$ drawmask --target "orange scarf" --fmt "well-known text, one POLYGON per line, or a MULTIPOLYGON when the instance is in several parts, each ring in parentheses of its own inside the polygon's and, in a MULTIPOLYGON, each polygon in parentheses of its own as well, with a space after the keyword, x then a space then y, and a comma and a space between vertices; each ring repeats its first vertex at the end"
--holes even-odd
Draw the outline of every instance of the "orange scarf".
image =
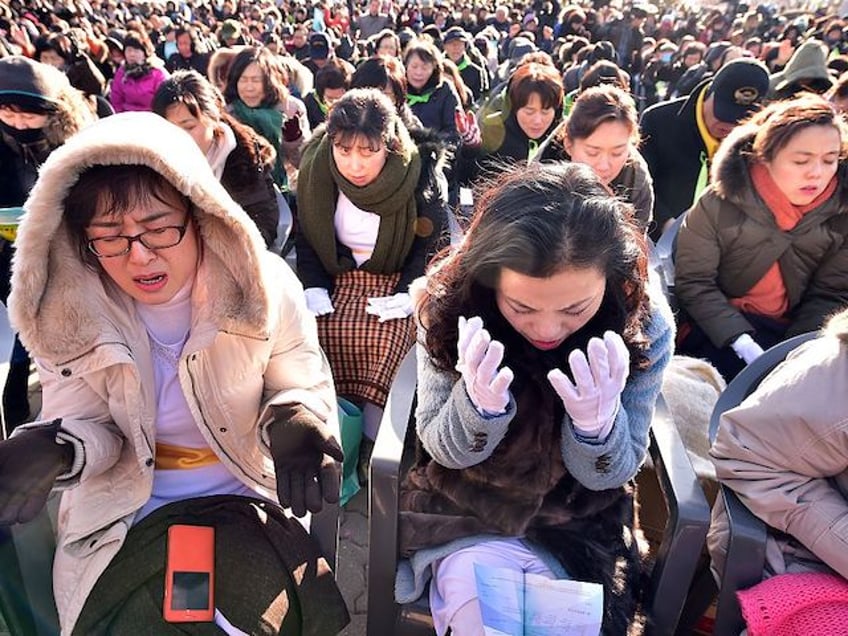
MULTIPOLYGON (((797 206, 791 203, 775 182, 766 166, 758 161, 749 166, 751 179, 756 191, 774 216, 778 228, 784 232, 791 231, 806 214, 824 203, 835 193, 837 185, 836 175, 832 178, 824 190, 811 202, 804 206, 797 206)), ((731 304, 742 311, 777 319, 782 319, 789 308, 788 294, 780 271, 779 262, 774 262, 764 275, 744 296, 730 300, 731 304)))

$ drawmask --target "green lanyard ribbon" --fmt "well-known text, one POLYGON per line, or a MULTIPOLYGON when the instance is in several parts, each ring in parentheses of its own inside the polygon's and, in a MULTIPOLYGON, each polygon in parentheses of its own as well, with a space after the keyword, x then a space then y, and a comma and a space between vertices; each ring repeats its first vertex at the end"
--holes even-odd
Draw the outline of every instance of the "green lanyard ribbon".
POLYGON ((696 184, 692 204, 693 205, 697 202, 703 190, 707 187, 709 178, 709 168, 706 153, 702 151, 700 154, 700 159, 701 165, 696 184))
POLYGON ((407 101, 409 106, 413 106, 417 104, 430 102, 429 100, 433 93, 433 91, 431 91, 422 95, 416 95, 409 93, 407 95, 407 101))
POLYGON ((528 143, 528 156, 527 163, 530 164, 533 160, 539 149, 539 145, 537 141, 531 139, 528 143))

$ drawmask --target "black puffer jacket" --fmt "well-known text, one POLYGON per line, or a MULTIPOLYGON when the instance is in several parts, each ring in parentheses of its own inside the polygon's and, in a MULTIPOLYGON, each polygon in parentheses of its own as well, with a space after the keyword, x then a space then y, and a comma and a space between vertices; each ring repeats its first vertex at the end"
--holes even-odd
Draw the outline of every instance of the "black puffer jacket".
POLYGON ((260 230, 267 246, 271 246, 276 237, 279 211, 271 170, 273 162, 273 148, 250 128, 231 117, 225 115, 225 120, 235 134, 236 145, 227 158, 221 179, 221 183, 234 200, 244 209, 260 230))

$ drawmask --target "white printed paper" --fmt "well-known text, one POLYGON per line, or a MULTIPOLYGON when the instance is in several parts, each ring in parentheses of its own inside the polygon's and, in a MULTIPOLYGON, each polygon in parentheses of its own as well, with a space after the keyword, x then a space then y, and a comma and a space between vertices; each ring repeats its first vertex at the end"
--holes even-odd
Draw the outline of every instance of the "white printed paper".
POLYGON ((603 587, 599 584, 568 580, 552 580, 536 574, 525 574, 521 571, 475 564, 475 573, 479 602, 486 636, 597 636, 601 629, 603 605, 603 587))

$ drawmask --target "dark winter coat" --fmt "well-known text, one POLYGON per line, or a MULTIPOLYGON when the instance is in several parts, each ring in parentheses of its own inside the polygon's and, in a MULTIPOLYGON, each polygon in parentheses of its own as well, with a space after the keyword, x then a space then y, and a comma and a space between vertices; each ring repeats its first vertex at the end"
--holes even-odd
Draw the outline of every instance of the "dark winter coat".
MULTIPOLYGON (((660 230, 667 221, 678 216, 692 206, 702 161, 706 161, 707 150, 697 125, 696 110, 698 95, 707 87, 705 82, 693 91, 691 95, 660 103, 648 108, 641 117, 640 128, 642 143, 641 152, 648 165, 653 180, 655 197, 654 210, 655 227, 660 230)), ((659 237, 659 230, 651 233, 655 239, 659 237)))
POLYGON ((459 133, 456 125, 455 116, 456 111, 461 109, 459 99, 454 88, 449 82, 443 80, 435 87, 427 102, 411 104, 411 110, 418 118, 423 126, 439 133, 454 145, 458 145, 459 139, 459 133))
POLYGON ((791 231, 782 231, 777 225, 774 215, 756 192, 750 177, 747 155, 751 152, 755 128, 745 126, 736 129, 723 141, 712 166, 712 184, 687 214, 678 236, 675 260, 675 291, 680 304, 717 347, 723 347, 744 333, 752 333, 755 329, 729 300, 742 297, 760 280, 774 263, 778 263, 789 301, 787 337, 820 328, 827 316, 848 305, 848 164, 843 160, 837 169, 838 189, 827 201, 805 215, 791 231))
MULTIPOLYGON (((406 292, 412 281, 421 276, 428 261, 440 247, 447 230, 447 210, 446 191, 443 171, 448 152, 447 147, 437 134, 423 129, 412 129, 410 134, 418 149, 421 160, 421 171, 416 192, 416 199, 418 220, 416 225, 428 231, 417 232, 411 248, 405 259, 400 279, 396 287, 396 293, 406 292)), ((327 272, 315 251, 302 235, 298 235, 296 247, 297 253, 297 271, 304 288, 320 287, 326 289, 332 294, 334 287, 333 277, 327 272)), ((350 248, 336 240, 337 253, 340 259, 354 260, 350 248)))
POLYGON ((519 125, 514 112, 509 112, 508 99, 504 94, 502 110, 491 112, 479 121, 481 132, 481 143, 479 147, 463 147, 460 152, 458 167, 459 182, 464 184, 472 182, 480 176, 490 173, 504 163, 527 163, 540 148, 543 141, 548 137, 561 121, 561 112, 557 112, 550 126, 538 140, 531 140, 519 125))
POLYGON ((273 152, 269 144, 258 138, 256 133, 249 127, 231 118, 227 123, 235 134, 236 145, 227 158, 221 178, 221 183, 233 199, 243 208, 258 227, 267 246, 271 245, 276 237, 279 214, 279 209, 272 176, 273 152))

